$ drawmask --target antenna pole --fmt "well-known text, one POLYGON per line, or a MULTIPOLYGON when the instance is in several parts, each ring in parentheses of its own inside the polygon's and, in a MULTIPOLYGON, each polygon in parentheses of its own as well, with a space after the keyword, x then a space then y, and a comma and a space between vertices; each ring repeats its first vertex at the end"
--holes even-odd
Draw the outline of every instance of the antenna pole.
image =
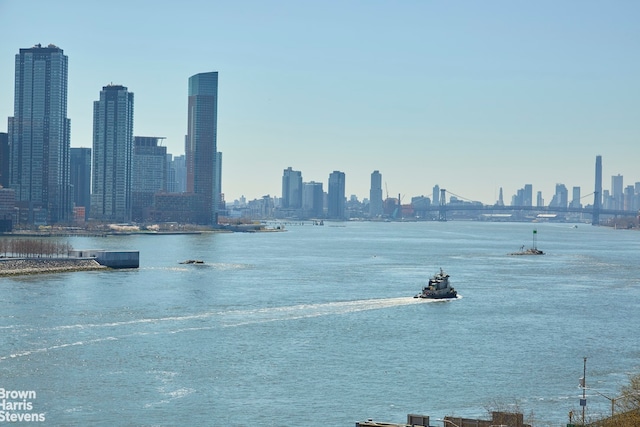
POLYGON ((587 357, 584 357, 583 362, 584 366, 583 367, 583 378, 582 382, 583 394, 583 398, 581 403, 582 407, 582 423, 584 427, 585 419, 586 397, 586 365, 587 357))

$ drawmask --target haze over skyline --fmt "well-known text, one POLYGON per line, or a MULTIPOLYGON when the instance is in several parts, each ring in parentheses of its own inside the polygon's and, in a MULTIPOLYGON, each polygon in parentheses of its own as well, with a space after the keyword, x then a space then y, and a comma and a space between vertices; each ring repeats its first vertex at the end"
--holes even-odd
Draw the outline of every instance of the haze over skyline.
POLYGON ((582 187, 583 197, 593 191, 596 154, 603 157, 603 189, 609 189, 612 175, 623 174, 625 186, 640 180, 638 161, 640 150, 640 55, 638 51, 640 3, 630 1, 532 2, 357 1, 312 3, 289 1, 259 2, 187 1, 176 3, 110 1, 108 9, 83 1, 0 0, 0 60, 4 71, 0 76, 0 132, 7 132, 7 118, 13 115, 15 54, 38 43, 58 45, 69 58, 68 113, 72 147, 92 147, 92 107, 103 86, 119 83, 135 94, 134 135, 165 137, 169 153, 184 154, 184 137, 187 132, 187 81, 192 74, 219 71, 218 149, 223 153, 222 190, 228 203, 243 195, 250 200, 267 194, 280 197, 282 173, 289 166, 302 172, 304 181, 322 182, 326 192, 329 174, 336 169, 346 173, 346 194, 368 199, 371 171, 379 170, 391 196, 430 196, 434 184, 461 196, 492 205, 503 188, 505 202, 527 183, 549 203, 558 183, 582 187))

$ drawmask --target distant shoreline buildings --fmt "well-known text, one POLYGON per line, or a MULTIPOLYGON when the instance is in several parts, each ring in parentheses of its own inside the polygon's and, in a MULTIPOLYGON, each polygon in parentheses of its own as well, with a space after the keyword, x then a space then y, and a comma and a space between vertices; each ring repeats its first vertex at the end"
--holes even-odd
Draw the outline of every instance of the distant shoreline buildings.
MULTIPOLYGON (((93 107, 93 148, 70 148, 70 122, 67 115, 68 59, 63 50, 52 44, 45 46, 38 44, 30 48, 21 48, 15 58, 14 115, 8 118, 8 133, 0 133, 0 230, 15 227, 29 228, 56 224, 80 226, 112 222, 135 222, 139 223, 172 222, 217 227, 222 218, 226 221, 265 219, 325 219, 342 220, 361 218, 377 220, 416 219, 443 219, 445 208, 471 211, 487 207, 449 192, 435 184, 431 196, 390 197, 383 185, 381 171, 371 172, 369 196, 361 201, 354 195, 347 197, 346 173, 335 170, 328 174, 326 193, 321 182, 303 182, 302 172, 289 167, 283 171, 281 197, 268 195, 248 202, 244 197, 231 203, 225 201, 222 183, 222 154, 218 149, 217 133, 218 101, 218 71, 204 72, 189 76, 187 92, 188 115, 184 155, 172 156, 163 145, 164 137, 134 135, 134 95, 126 86, 110 84, 103 86, 93 107)), ((595 191, 583 196, 580 187, 568 188, 559 182, 547 207, 540 191, 534 194, 533 184, 526 184, 514 194, 508 207, 504 204, 502 187, 494 208, 516 208, 525 213, 536 209, 549 208, 570 212, 573 219, 590 206, 597 224, 599 212, 637 212, 640 208, 640 182, 624 187, 622 175, 611 176, 611 190, 602 189, 602 156, 596 157, 595 191), (584 199, 593 195, 593 205, 584 204, 584 199)))

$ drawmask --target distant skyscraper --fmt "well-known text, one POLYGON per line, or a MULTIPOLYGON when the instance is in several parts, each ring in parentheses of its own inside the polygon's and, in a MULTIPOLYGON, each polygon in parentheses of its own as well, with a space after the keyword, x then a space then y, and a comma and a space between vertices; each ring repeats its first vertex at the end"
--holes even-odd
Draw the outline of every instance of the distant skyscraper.
POLYGON ((578 186, 574 186, 572 189, 572 200, 570 204, 570 207, 575 208, 581 208, 582 206, 580 201, 581 197, 581 188, 578 186))
POLYGON ((10 155, 8 139, 8 134, 0 132, 0 187, 5 188, 9 188, 10 182, 9 178, 10 176, 10 155))
POLYGON ((330 174, 328 184, 328 204, 327 217, 331 219, 345 219, 345 172, 335 171, 330 174))
POLYGON ((92 172, 93 176, 90 217, 99 221, 131 222, 132 161, 133 147, 133 130, 134 94, 129 92, 125 86, 111 84, 104 87, 100 93, 100 100, 94 102, 93 164, 92 172))
POLYGON ((220 197, 218 179, 220 172, 215 159, 219 159, 217 148, 217 112, 218 90, 218 72, 208 72, 194 75, 189 78, 188 97, 188 131, 185 150, 187 174, 186 192, 199 194, 203 201, 203 211, 196 216, 197 222, 213 225, 217 224, 218 204, 220 197))
POLYGON ((215 157, 215 177, 214 192, 214 197, 217 196, 218 198, 216 206, 216 217, 218 216, 218 212, 223 209, 226 209, 224 197, 222 190, 222 152, 217 151, 215 157))
POLYGON ((186 192, 186 164, 185 155, 181 155, 179 156, 174 156, 170 161, 170 169, 171 171, 169 175, 170 179, 168 179, 168 186, 167 191, 171 192, 176 193, 186 192))
POLYGON ((322 183, 312 181, 307 183, 303 183, 303 202, 302 206, 303 210, 303 216, 307 218, 323 218, 323 206, 324 196, 322 183))
POLYGON ((167 180, 166 187, 167 185, 166 191, 172 193, 176 192, 177 185, 176 172, 173 163, 173 158, 172 154, 168 153, 167 152, 166 159, 167 180))
POLYGON ((369 209, 369 213, 371 217, 377 217, 383 214, 382 182, 382 176, 378 170, 375 170, 371 175, 370 192, 369 209))
MULTIPOLYGON (((433 195, 432 193, 433 205, 435 206, 439 206, 440 204, 440 189, 439 185, 435 185, 433 188, 433 195)), ((444 199, 442 202, 444 203, 444 199)))
POLYGON ((634 202, 634 186, 632 185, 627 185, 624 190, 624 192, 623 209, 628 211, 629 210, 633 209, 635 203, 634 202))
POLYGON ((593 210, 592 221, 592 225, 599 225, 599 212, 602 207, 604 198, 602 187, 602 156, 596 156, 595 171, 595 184, 593 210))
POLYGON ((496 204, 498 206, 504 206, 503 192, 503 188, 501 186, 499 190, 499 195, 498 200, 496 204))
POLYGON ((558 183, 556 186, 556 190, 549 207, 567 208, 568 204, 568 191, 565 185, 558 183))
POLYGON ((596 156, 595 173, 595 181, 594 204, 594 209, 599 210, 602 205, 602 200, 603 196, 602 189, 602 155, 596 156))
POLYGON ((524 189, 522 188, 518 189, 516 194, 512 197, 511 206, 523 206, 524 204, 524 189))
POLYGON ((623 176, 619 174, 615 176, 612 176, 611 181, 611 195, 613 198, 613 209, 622 210, 624 206, 623 176))
POLYGON ((303 185, 301 172, 299 171, 292 170, 292 167, 289 167, 283 171, 282 184, 282 191, 281 208, 286 209, 298 209, 302 207, 302 185, 303 185))
POLYGON ((72 201, 76 207, 84 207, 85 211, 85 220, 88 219, 90 210, 90 198, 91 190, 90 186, 91 180, 91 148, 70 148, 71 157, 70 164, 70 176, 72 188, 72 201))
POLYGON ((39 44, 31 48, 21 49, 15 59, 15 83, 14 116, 9 118, 9 142, 11 149, 11 167, 10 186, 15 190, 17 202, 28 202, 31 221, 45 221, 49 223, 62 222, 71 219, 70 180, 69 162, 70 150, 70 122, 67 116, 67 69, 68 59, 61 49, 53 45, 43 47, 39 44), (35 211, 39 211, 38 219, 34 218, 35 211))
POLYGON ((533 205, 533 193, 532 184, 525 184, 523 194, 522 206, 527 206, 529 207, 533 205))
POLYGON ((167 167, 166 154, 167 148, 159 144, 163 138, 157 137, 150 137, 134 136, 134 148, 132 164, 132 219, 135 221, 144 221, 150 219, 153 203, 153 197, 156 192, 166 191, 167 187, 167 167))

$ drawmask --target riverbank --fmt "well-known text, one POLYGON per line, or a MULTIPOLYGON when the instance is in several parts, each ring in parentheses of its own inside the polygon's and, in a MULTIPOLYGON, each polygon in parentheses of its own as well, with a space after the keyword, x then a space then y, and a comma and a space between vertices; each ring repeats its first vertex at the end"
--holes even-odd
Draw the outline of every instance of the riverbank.
POLYGON ((40 274, 64 272, 95 270, 106 269, 107 267, 100 264, 93 259, 69 258, 5 258, 0 260, 0 276, 26 275, 33 274, 40 274))

